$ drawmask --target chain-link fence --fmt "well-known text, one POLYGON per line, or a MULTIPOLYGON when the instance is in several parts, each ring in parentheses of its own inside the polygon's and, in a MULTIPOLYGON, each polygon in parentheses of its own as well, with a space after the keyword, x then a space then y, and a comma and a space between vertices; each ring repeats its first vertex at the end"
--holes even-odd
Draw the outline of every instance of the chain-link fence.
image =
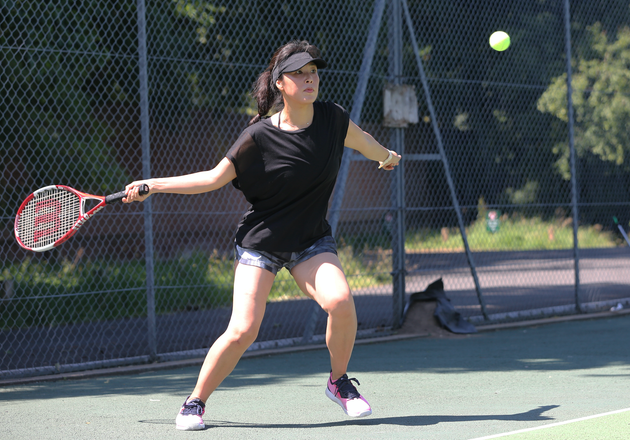
MULTIPOLYGON (((113 193, 135 178, 175 175, 209 169, 222 158, 255 112, 248 91, 276 47, 296 38, 318 45, 330 67, 321 71, 320 99, 335 101, 350 111, 352 119, 384 145, 403 154, 403 163, 391 174, 347 151, 328 215, 357 305, 360 338, 388 333, 400 325, 405 298, 441 277, 454 306, 474 324, 557 314, 587 312, 630 304, 630 252, 620 230, 629 228, 630 210, 629 124, 630 120, 630 2, 612 0, 375 0, 269 1, 127 0, 111 1, 2 1, 0 11, 2 161, 0 213, 3 222, 0 279, 0 377, 6 378, 202 355, 225 328, 230 315, 233 233, 247 204, 232 186, 200 196, 159 195, 142 204, 111 207, 89 221, 73 239, 53 251, 39 254, 23 252, 13 237, 13 220, 19 204, 33 189, 61 183, 95 194, 113 193), (385 119, 392 94, 418 103, 403 118, 385 119), (489 34, 500 29, 511 35, 511 48, 501 53, 488 46, 489 34), (573 93, 567 94, 567 78, 571 78, 573 93)), ((277 278, 255 348, 309 343, 323 340, 326 315, 304 297, 285 270, 277 278)))

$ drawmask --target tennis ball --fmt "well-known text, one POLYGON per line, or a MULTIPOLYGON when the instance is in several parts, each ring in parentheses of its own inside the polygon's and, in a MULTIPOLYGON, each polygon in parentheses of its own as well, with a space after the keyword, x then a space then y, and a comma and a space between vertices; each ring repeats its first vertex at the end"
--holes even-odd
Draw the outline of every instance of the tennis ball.
POLYGON ((489 43, 492 48, 498 51, 503 51, 507 49, 510 45, 510 38, 508 34, 502 31, 497 31, 492 34, 489 39, 489 43))

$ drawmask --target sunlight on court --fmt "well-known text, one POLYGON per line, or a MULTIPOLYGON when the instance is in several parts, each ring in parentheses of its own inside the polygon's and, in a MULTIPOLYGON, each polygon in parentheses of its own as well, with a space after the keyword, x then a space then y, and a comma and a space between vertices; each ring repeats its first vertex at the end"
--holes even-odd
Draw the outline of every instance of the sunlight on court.
POLYGON ((630 427, 630 408, 619 410, 551 424, 537 427, 477 438, 471 440, 486 440, 500 438, 506 438, 509 440, 553 440, 557 439, 586 440, 624 440, 628 438, 628 431, 630 427))

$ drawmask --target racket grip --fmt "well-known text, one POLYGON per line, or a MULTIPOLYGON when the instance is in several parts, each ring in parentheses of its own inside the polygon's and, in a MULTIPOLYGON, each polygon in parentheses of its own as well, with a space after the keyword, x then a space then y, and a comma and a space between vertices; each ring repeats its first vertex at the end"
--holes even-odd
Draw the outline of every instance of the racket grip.
MULTIPOLYGON (((106 196, 105 199, 105 203, 108 204, 115 203, 120 201, 124 198, 126 197, 126 191, 120 191, 120 192, 106 196)), ((149 188, 147 184, 143 184, 140 188, 139 193, 141 195, 145 195, 149 193, 149 188)))

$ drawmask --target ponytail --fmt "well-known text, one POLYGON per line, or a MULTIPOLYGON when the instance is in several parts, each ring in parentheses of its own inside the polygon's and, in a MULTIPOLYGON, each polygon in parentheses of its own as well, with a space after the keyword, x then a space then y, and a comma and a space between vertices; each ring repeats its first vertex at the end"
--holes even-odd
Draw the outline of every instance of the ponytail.
POLYGON ((258 114, 250 121, 248 125, 251 125, 259 121, 271 111, 275 107, 279 107, 282 103, 282 96, 275 84, 272 84, 272 76, 271 71, 274 66, 269 66, 272 68, 268 68, 261 74, 253 85, 252 97, 257 101, 258 114))

